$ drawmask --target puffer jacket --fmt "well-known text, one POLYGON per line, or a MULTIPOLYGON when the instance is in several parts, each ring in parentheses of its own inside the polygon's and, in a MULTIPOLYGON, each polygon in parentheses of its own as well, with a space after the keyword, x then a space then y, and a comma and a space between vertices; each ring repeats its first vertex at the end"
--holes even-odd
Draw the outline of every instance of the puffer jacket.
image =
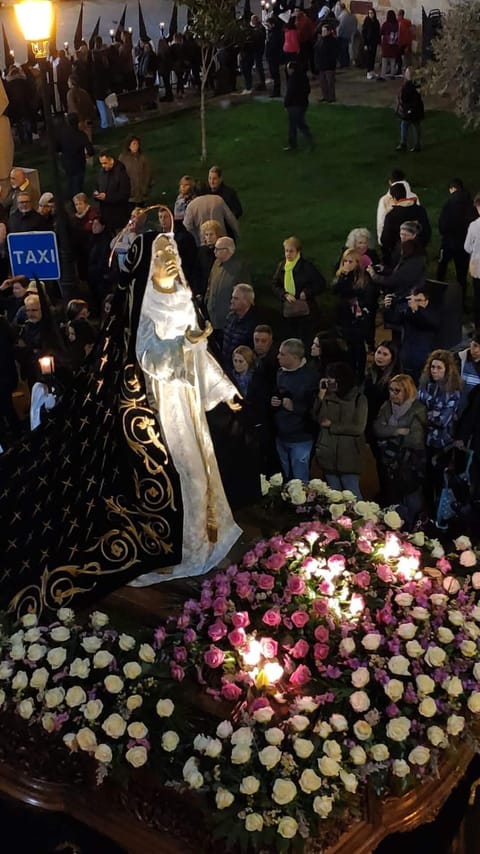
POLYGON ((320 424, 322 420, 329 419, 331 423, 330 427, 320 427, 315 450, 315 457, 325 473, 360 474, 362 455, 366 444, 364 433, 366 427, 368 410, 367 399, 355 385, 342 399, 334 393, 326 395, 322 401, 318 398, 314 406, 314 418, 320 424))

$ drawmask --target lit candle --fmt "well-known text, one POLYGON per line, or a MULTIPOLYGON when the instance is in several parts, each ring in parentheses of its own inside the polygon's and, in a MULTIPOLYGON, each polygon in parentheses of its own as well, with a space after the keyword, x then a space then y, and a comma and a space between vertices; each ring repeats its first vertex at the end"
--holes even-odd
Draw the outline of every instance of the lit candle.
POLYGON ((48 376, 53 375, 55 363, 54 356, 47 355, 39 358, 38 361, 40 369, 42 376, 48 376))
POLYGON ((128 31, 131 35, 132 33, 132 27, 128 27, 128 31))
POLYGON ((65 41, 64 44, 64 48, 67 50, 69 46, 69 42, 67 41, 65 41))
POLYGON ((165 26, 165 22, 161 22, 160 25, 161 30, 163 30, 165 26))
POLYGON ((110 29, 109 33, 112 38, 115 34, 115 30, 114 29, 110 29))
POLYGON ((15 53, 13 49, 10 50, 10 56, 13 58, 11 59, 15 59, 15 53))

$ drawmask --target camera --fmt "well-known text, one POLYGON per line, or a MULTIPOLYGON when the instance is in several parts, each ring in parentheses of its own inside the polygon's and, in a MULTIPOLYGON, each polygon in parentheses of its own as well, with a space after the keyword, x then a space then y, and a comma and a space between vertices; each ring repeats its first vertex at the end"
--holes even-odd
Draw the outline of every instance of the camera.
POLYGON ((322 378, 320 381, 320 390, 335 391, 337 390, 337 383, 335 379, 331 378, 322 378))

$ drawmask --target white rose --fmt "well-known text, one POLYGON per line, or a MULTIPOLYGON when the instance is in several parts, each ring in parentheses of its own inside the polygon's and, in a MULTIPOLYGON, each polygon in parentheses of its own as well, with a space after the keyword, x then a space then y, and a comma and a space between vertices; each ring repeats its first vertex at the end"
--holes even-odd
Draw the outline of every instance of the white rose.
POLYGON ((342 490, 342 496, 344 500, 349 501, 356 501, 356 496, 352 491, 348 490, 342 490))
POLYGON ((143 661, 147 663, 154 663, 156 655, 155 651, 151 645, 146 643, 140 644, 139 654, 139 658, 143 661))
POLYGON ((285 736, 282 730, 278 727, 274 727, 266 730, 264 734, 266 741, 270 744, 275 745, 279 745, 283 741, 285 736))
POLYGON ((452 596, 456 595, 460 589, 460 584, 458 580, 453 576, 448 576, 443 579, 443 586, 447 593, 452 596))
POLYGON ((401 655, 395 655, 388 661, 388 668, 393 674, 398 675, 410 675, 409 666, 410 668, 410 662, 405 656, 401 655))
POLYGON ((56 720, 56 716, 51 713, 45 713, 41 719, 42 727, 46 732, 51 733, 55 730, 56 720))
POLYGON ((97 741, 95 733, 88 727, 85 727, 80 729, 76 735, 76 742, 79 748, 84 751, 89 752, 94 752, 97 746, 97 741))
POLYGON ((277 778, 273 785, 272 794, 272 798, 277 804, 282 805, 290 803, 297 796, 297 787, 291 780, 285 779, 277 778))
POLYGON ((471 579, 473 588, 476 590, 480 589, 480 572, 477 571, 472 574, 472 578, 471 579))
POLYGON ((250 727, 246 726, 241 727, 234 732, 231 737, 231 743, 234 745, 241 744, 250 745, 253 740, 253 733, 250 727))
POLYGON ((0 662, 0 680, 4 681, 8 680, 11 676, 13 671, 12 668, 8 662, 0 662))
POLYGON ((405 740, 409 735, 411 726, 411 722, 408 718, 401 716, 397 718, 389 721, 386 727, 386 733, 388 738, 394 741, 400 742, 405 740))
POLYGON ((300 697, 296 702, 296 711, 300 712, 313 713, 318 708, 319 704, 314 701, 312 697, 304 696, 306 697, 300 697))
POLYGON ((458 697, 463 694, 463 685, 461 680, 457 676, 453 676, 444 680, 442 684, 442 688, 446 691, 449 696, 458 697))
POLYGON ((448 598, 445 594, 435 593, 430 595, 430 600, 435 607, 442 607, 448 602, 448 598))
MULTIPOLYGON (((323 745, 323 752, 328 756, 333 759, 340 761, 342 757, 342 753, 340 745, 336 741, 332 740, 326 740, 323 745)), ((313 743, 312 746, 313 749, 313 743)))
POLYGON ((276 766, 280 760, 282 755, 281 751, 275 746, 271 745, 264 748, 258 753, 258 757, 262 765, 263 765, 269 770, 276 766))
POLYGON ((472 548, 472 544, 470 538, 467 536, 464 535, 457 537, 454 541, 455 546, 458 551, 461 551, 472 548))
POLYGON ((37 615, 33 613, 28 613, 21 618, 21 622, 24 628, 29 628, 33 627, 37 625, 38 621, 37 615))
POLYGON ((340 767, 339 763, 335 760, 327 756, 322 756, 318 761, 318 766, 320 771, 323 776, 327 777, 338 776, 340 771, 340 767))
POLYGON ((464 629, 470 638, 474 640, 478 639, 480 635, 480 629, 473 622, 469 621, 464 624, 464 629))
POLYGON ((98 629, 104 627, 109 623, 109 619, 108 615, 102 612, 98 611, 94 611, 90 616, 90 621, 93 628, 98 629))
POLYGON ((77 707, 81 705, 87 701, 87 696, 84 690, 79 686, 73 686, 68 689, 65 697, 65 701, 67 705, 71 708, 77 707))
POLYGON ((370 674, 368 668, 364 667, 360 667, 351 673, 351 681, 354 687, 358 688, 362 688, 367 685, 370 680, 370 674))
POLYGON ((446 658, 446 652, 441 648, 436 646, 432 646, 427 649, 425 653, 425 660, 427 664, 433 667, 441 667, 444 665, 446 658))
MULTIPOLYGON (((348 722, 344 715, 336 713, 330 715, 329 722, 334 731, 340 732, 344 731, 348 729, 348 722)), ((318 730, 319 734, 324 738, 329 734, 330 734, 331 730, 325 735, 322 735, 322 731, 318 730)), ((326 723, 325 726, 329 726, 326 723)))
POLYGON ((424 653, 423 649, 419 642, 415 640, 406 642, 406 649, 407 653, 410 658, 417 658, 421 657, 424 653))
POLYGON ((229 738, 233 732, 233 728, 230 722, 225 720, 218 725, 216 730, 216 734, 219 738, 224 739, 229 738))
POLYGON ((55 687, 45 692, 44 699, 47 708, 55 708, 62 703, 65 697, 65 690, 60 687, 55 687))
POLYGON ((74 621, 75 615, 73 610, 65 607, 66 608, 61 608, 57 610, 57 616, 60 622, 66 623, 70 623, 74 621))
POLYGON ((410 768, 407 762, 403 760, 394 760, 392 767, 392 771, 393 775, 402 778, 406 777, 410 772, 410 768))
POLYGON ((342 503, 338 504, 331 504, 328 509, 329 513, 334 521, 344 515, 346 511, 346 505, 342 503))
POLYGON ((262 474, 264 473, 260 474, 260 481, 261 493, 262 497, 264 497, 268 494, 270 489, 270 485, 268 480, 264 474, 262 474))
POLYGON ((447 747, 448 741, 444 732, 439 726, 432 726, 427 729, 427 735, 428 739, 433 746, 443 748, 447 747))
POLYGON ((145 739, 148 734, 148 729, 143 722, 135 721, 128 725, 127 730, 129 736, 133 739, 138 740, 145 739))
POLYGON ((421 716, 429 718, 432 717, 436 714, 437 710, 436 704, 434 699, 430 697, 427 697, 420 702, 418 709, 421 716))
POLYGON ((460 649, 463 656, 470 658, 477 654, 477 645, 475 641, 469 640, 463 640, 460 645, 460 649))
POLYGON ((75 733, 66 733, 62 738, 62 740, 67 747, 72 751, 76 751, 78 748, 78 744, 75 733))
POLYGON ((377 633, 367 633, 363 638, 361 642, 363 647, 368 651, 372 651, 377 650, 380 645, 381 641, 381 636, 377 633))
POLYGON ((161 744, 163 749, 167 752, 172 752, 176 749, 178 745, 180 740, 178 734, 174 731, 169 730, 165 732, 162 736, 161 744))
POLYGON ((318 790, 322 784, 322 778, 318 776, 313 769, 305 769, 302 773, 299 779, 299 783, 300 787, 304 793, 309 794, 313 792, 318 790))
POLYGON ((48 681, 49 677, 49 673, 46 668, 42 667, 35 670, 32 675, 30 679, 30 686, 35 689, 43 691, 48 681))
POLYGON ((137 694, 133 694, 128 697, 126 701, 126 706, 129 711, 133 711, 142 706, 143 700, 142 696, 137 694))
POLYGON ((472 713, 477 714, 480 712, 480 692, 476 691, 469 696, 467 703, 469 709, 472 713))
POLYGON ((425 543, 425 536, 423 532, 421 531, 417 531, 411 538, 412 543, 417 546, 423 546, 425 543))
POLYGON ((112 738, 118 739, 125 733, 126 727, 126 721, 117 713, 111 713, 105 720, 102 725, 102 729, 112 738))
POLYGON ((242 778, 239 789, 242 794, 247 795, 254 795, 259 790, 260 786, 260 782, 254 775, 250 775, 242 778))
POLYGON ((384 515, 384 521, 387 526, 393 530, 397 530, 401 528, 403 524, 403 521, 399 514, 395 511, 387 511, 384 515))
POLYGON ((26 650, 24 644, 17 644, 11 647, 10 654, 10 658, 15 661, 19 661, 24 659, 26 655, 26 650))
POLYGON ((27 687, 29 682, 27 673, 24 671, 18 671, 12 681, 12 689, 16 692, 23 691, 27 687))
POLYGON ((84 706, 82 710, 84 716, 88 721, 92 721, 97 719, 100 715, 103 710, 103 702, 98 699, 94 700, 89 700, 84 706))
POLYGON ((123 672, 126 678, 131 680, 136 679, 140 676, 142 672, 142 668, 140 664, 136 661, 132 661, 126 663, 123 667, 123 672))
POLYGON ((360 745, 356 745, 350 749, 350 757, 355 765, 361 765, 365 764, 367 760, 367 756, 365 751, 360 745))
POLYGON ((340 643, 339 648, 340 653, 343 657, 347 657, 351 655, 355 651, 356 645, 355 647, 355 642, 352 637, 348 637, 343 639, 340 643))
POLYGON ((61 643, 69 640, 71 634, 69 629, 65 626, 61 626, 55 628, 50 631, 50 636, 52 640, 56 643, 61 643))
POLYGON ((425 696, 432 693, 435 689, 435 682, 429 675, 421 674, 416 677, 416 684, 419 695, 425 696))
POLYGON ((211 758, 216 758, 221 754, 222 750, 222 744, 220 740, 216 738, 209 738, 208 743, 205 749, 205 755, 211 758))
POLYGON ((132 767, 137 768, 143 766, 147 762, 148 756, 146 748, 143 746, 138 745, 131 748, 126 752, 125 757, 127 761, 132 767))
POLYGON ((295 505, 300 505, 306 503, 306 494, 305 490, 294 490, 290 495, 291 502, 295 505))
POLYGON ((413 639, 417 631, 417 627, 412 623, 403 623, 398 626, 397 630, 397 634, 404 640, 409 640, 413 639))
POLYGON ((261 832, 263 828, 264 823, 263 818, 260 814, 256 813, 248 813, 245 818, 245 829, 249 832, 261 832))
POLYGON ((86 652, 91 654, 97 652, 101 648, 102 644, 102 639, 95 636, 88 636, 82 639, 81 645, 86 652))
POLYGON ((19 629, 9 637, 9 643, 13 646, 22 643, 25 636, 25 633, 23 629, 19 629))
POLYGON ((340 772, 340 778, 343 784, 346 791, 351 793, 355 793, 358 787, 358 780, 353 773, 349 773, 341 769, 340 772))
POLYGON ((251 750, 250 746, 244 743, 239 743, 234 746, 231 753, 231 760, 232 764, 237 765, 245 764, 250 761, 251 755, 251 750))
POLYGON ((431 614, 427 608, 419 606, 415 606, 411 611, 411 616, 415 619, 422 621, 427 620, 431 614))
POLYGON ((377 515, 380 508, 378 505, 372 502, 358 501, 355 505, 354 509, 356 513, 365 519, 370 521, 377 522, 379 517, 377 515))
POLYGON ((409 763, 412 764, 421 766, 426 764, 430 758, 430 749, 419 745, 416 747, 409 753, 408 758, 409 763))
POLYGON ((294 837, 298 830, 298 823, 293 817, 288 816, 283 818, 278 822, 277 832, 284 838, 290 839, 294 837))
MULTIPOLYGON (((475 605, 472 609, 470 613, 471 618, 476 621, 480 623, 480 607, 479 605, 475 605)), ((480 573, 478 573, 478 574, 480 578, 480 573)))
POLYGON ((228 790, 220 786, 216 792, 215 799, 216 805, 219 810, 224 809, 230 807, 234 800, 234 795, 228 790))
POLYGON ((102 669, 108 667, 112 663, 113 659, 113 655, 108 651, 100 650, 95 653, 93 660, 93 665, 95 669, 102 669))
POLYGON ((30 629, 26 632, 24 636, 24 640, 29 643, 34 643, 38 641, 41 637, 41 633, 38 627, 35 627, 30 629))
POLYGON ((395 703, 403 696, 404 688, 403 684, 400 680, 394 679, 390 679, 388 683, 383 686, 385 694, 395 703))
POLYGON ((108 692, 112 694, 117 694, 121 692, 124 686, 124 682, 121 678, 117 676, 112 674, 105 677, 104 682, 105 687, 108 692))
POLYGON ((89 659, 85 659, 75 658, 70 667, 69 676, 83 679, 88 678, 90 671, 90 663, 89 659))
POLYGON ((367 740, 371 737, 372 733, 372 728, 368 722, 363 720, 355 722, 353 729, 355 735, 358 740, 363 741, 367 740))
POLYGON ((316 796, 313 802, 313 806, 314 812, 320 816, 320 818, 324 819, 328 817, 331 812, 333 808, 333 797, 325 796, 316 796))
POLYGON ((130 651, 135 647, 136 643, 135 638, 129 635, 122 633, 119 638, 118 641, 120 649, 125 652, 130 651))
POLYGON ((452 610, 448 612, 448 619, 451 624, 458 627, 463 625, 465 621, 464 616, 461 611, 456 610, 452 610))
POLYGON ((274 713, 272 708, 270 706, 266 706, 258 709, 253 713, 253 717, 256 722, 261 723, 268 723, 272 718, 274 713))
POLYGON ((440 642, 446 644, 451 643, 454 639, 454 635, 452 631, 447 627, 439 627, 437 631, 437 635, 440 642))
POLYGON ((21 701, 17 706, 17 710, 20 716, 21 717, 26 720, 30 719, 34 711, 34 705, 32 700, 29 698, 21 701))
POLYGON ((274 473, 270 478, 270 485, 273 487, 277 487, 282 485, 283 483, 283 475, 280 473, 274 473))
POLYGON ((371 746, 370 753, 374 761, 378 762, 382 762, 389 758, 389 752, 388 747, 384 744, 376 744, 371 746))
POLYGON ((112 761, 113 755, 110 746, 104 743, 101 743, 96 747, 94 755, 95 759, 99 762, 103 764, 108 764, 112 761))
POLYGON ((474 666, 473 671, 473 675, 476 681, 479 682, 480 680, 480 662, 477 662, 474 666))
POLYGON ((449 735, 456 736, 462 732, 464 728, 465 724, 465 717, 453 714, 448 717, 447 723, 447 732, 449 735))
POLYGON ((358 713, 362 713, 367 710, 370 706, 370 700, 367 693, 363 691, 356 691, 350 696, 349 701, 354 711, 358 713))
POLYGON ((198 771, 192 771, 186 776, 184 778, 188 785, 193 789, 199 789, 203 786, 204 782, 203 775, 198 771))
POLYGON ((50 650, 47 654, 47 661, 52 669, 57 669, 61 667, 64 663, 66 659, 67 654, 65 648, 57 647, 50 650))
POLYGON ((431 555, 434 558, 439 559, 445 555, 444 549, 438 540, 435 539, 430 541, 431 555))
POLYGON ((156 707, 156 711, 158 716, 163 717, 170 717, 174 710, 174 704, 171 699, 167 698, 165 699, 161 699, 157 702, 156 707))
POLYGON ((310 722, 308 717, 301 715, 293 715, 288 722, 293 730, 296 732, 300 732, 304 730, 309 726, 310 722))
POLYGON ((27 653, 27 657, 29 661, 34 662, 38 661, 46 655, 47 651, 47 646, 35 643, 30 645, 27 653))
POLYGON ((398 593, 395 597, 395 602, 401 607, 408 607, 412 604, 413 598, 411 594, 404 592, 402 593, 398 593))
POLYGON ((469 549, 462 552, 460 556, 460 564, 465 567, 470 568, 476 565, 477 561, 476 555, 473 551, 469 549))

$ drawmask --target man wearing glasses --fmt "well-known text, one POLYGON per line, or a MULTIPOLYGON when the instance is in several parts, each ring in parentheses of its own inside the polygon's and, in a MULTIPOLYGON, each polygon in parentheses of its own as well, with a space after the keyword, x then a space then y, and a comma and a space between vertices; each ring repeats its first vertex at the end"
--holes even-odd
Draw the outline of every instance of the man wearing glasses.
POLYGON ((8 221, 8 233, 20 233, 34 231, 46 231, 51 230, 43 217, 36 211, 33 208, 32 200, 29 194, 25 192, 21 192, 18 196, 17 202, 18 207, 14 212, 10 214, 8 221))
POLYGON ((244 262, 236 253, 236 246, 234 240, 229 237, 219 237, 215 244, 215 260, 210 273, 207 287, 206 298, 207 311, 215 333, 215 338, 221 347, 223 332, 228 314, 230 310, 230 303, 234 287, 240 283, 251 284, 250 274, 244 262))

